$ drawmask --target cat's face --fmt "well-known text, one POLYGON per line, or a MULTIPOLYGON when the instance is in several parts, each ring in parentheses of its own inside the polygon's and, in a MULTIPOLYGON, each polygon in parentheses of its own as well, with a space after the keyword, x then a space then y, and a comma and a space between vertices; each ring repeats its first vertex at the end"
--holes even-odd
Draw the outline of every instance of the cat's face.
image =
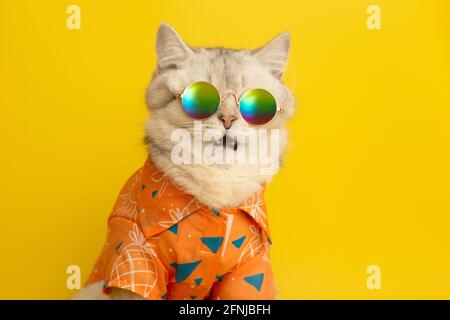
MULTIPOLYGON (((225 97, 221 104, 219 111, 213 116, 201 121, 203 130, 208 129, 214 129, 214 135, 210 140, 221 141, 227 134, 230 149, 236 151, 243 146, 237 143, 236 134, 255 129, 267 129, 269 133, 274 128, 280 132, 279 150, 282 155, 287 139, 285 122, 294 112, 294 100, 291 93, 280 79, 286 63, 290 44, 289 34, 285 33, 278 36, 265 46, 253 51, 243 50, 233 50, 221 48, 193 48, 185 44, 173 28, 163 23, 158 32, 157 39, 158 66, 147 92, 147 102, 151 115, 146 127, 147 139, 150 146, 156 146, 158 150, 169 152, 176 143, 171 138, 173 131, 182 128, 194 134, 194 121, 199 121, 192 118, 183 110, 180 99, 173 99, 177 94, 181 94, 185 88, 193 82, 204 81, 211 83, 216 87, 220 95, 225 97), (241 116, 234 96, 226 93, 232 92, 239 98, 247 89, 260 88, 265 89, 271 93, 277 101, 277 105, 283 107, 284 112, 278 114, 267 124, 255 128, 248 124, 241 116), (231 125, 230 130, 226 129, 231 125)), ((205 145, 212 141, 203 141, 205 145)))

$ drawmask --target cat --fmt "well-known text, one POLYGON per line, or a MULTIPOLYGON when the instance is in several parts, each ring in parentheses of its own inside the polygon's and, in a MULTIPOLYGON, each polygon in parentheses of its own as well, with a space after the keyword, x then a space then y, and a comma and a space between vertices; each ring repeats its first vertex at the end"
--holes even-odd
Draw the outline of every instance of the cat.
MULTIPOLYGON (((229 91, 239 94, 250 88, 263 88, 269 91, 283 108, 283 112, 278 114, 268 123, 259 127, 269 130, 277 129, 280 135, 278 142, 279 156, 277 160, 281 163, 288 141, 285 123, 294 113, 295 103, 293 95, 282 80, 290 49, 290 34, 286 32, 279 35, 260 48, 253 50, 237 50, 221 48, 205 48, 193 47, 185 43, 173 27, 164 22, 158 29, 156 41, 157 65, 146 94, 146 102, 151 115, 145 126, 145 143, 152 161, 185 192, 193 196, 201 203, 209 207, 218 208, 236 207, 253 194, 261 190, 272 178, 274 174, 261 174, 261 164, 175 164, 170 155, 175 143, 171 138, 171 134, 175 129, 182 128, 193 134, 195 133, 194 120, 182 111, 179 100, 173 98, 190 84, 197 81, 205 81, 214 85, 222 96, 229 91)), ((242 118, 236 105, 235 96, 229 95, 224 98, 217 114, 212 117, 202 121, 203 128, 210 128, 216 130, 218 136, 213 139, 226 139, 233 142, 231 147, 234 151, 245 146, 240 145, 234 132, 250 130, 251 126, 242 118)), ((138 295, 126 290, 113 288, 110 297, 102 293, 102 283, 95 283, 84 288, 76 295, 74 299, 141 299, 138 295)))

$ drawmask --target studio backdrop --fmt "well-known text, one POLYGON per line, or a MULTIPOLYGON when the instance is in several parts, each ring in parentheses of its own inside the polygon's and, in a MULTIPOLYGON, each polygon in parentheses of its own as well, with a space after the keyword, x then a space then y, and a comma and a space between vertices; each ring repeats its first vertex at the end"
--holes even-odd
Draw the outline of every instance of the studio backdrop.
POLYGON ((79 274, 81 286, 85 282, 105 241, 107 218, 122 185, 131 174, 144 163, 147 156, 143 141, 146 118, 145 92, 156 63, 155 40, 157 27, 163 22, 171 23, 187 43, 196 46, 256 49, 281 32, 290 31, 292 46, 284 79, 296 98, 296 112, 289 124, 289 145, 283 166, 265 192, 273 241, 271 256, 279 297, 283 299, 333 299, 450 298, 450 1, 430 0, 201 1, 1 0, 0 5, 0 135, 1 147, 0 226, 0 299, 67 299, 77 292, 77 281, 70 277, 79 274))

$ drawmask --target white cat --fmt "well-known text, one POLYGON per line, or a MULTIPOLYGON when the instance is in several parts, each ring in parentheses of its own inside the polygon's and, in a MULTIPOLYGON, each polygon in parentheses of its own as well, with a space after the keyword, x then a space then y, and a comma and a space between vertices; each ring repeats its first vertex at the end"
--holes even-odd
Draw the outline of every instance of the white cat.
MULTIPOLYGON (((294 111, 294 97, 281 79, 287 61, 290 45, 290 35, 286 33, 281 34, 259 49, 253 50, 235 50, 220 48, 197 48, 187 45, 172 27, 163 23, 158 30, 156 45, 158 64, 147 92, 147 104, 151 114, 146 126, 146 142, 151 159, 160 168, 181 188, 206 206, 218 208, 236 207, 270 181, 272 175, 261 175, 260 164, 200 164, 178 165, 171 160, 171 151, 175 144, 171 138, 171 133, 178 128, 184 128, 194 134, 194 120, 181 110, 180 103, 174 96, 182 92, 190 84, 197 81, 205 81, 214 85, 221 95, 231 91, 238 95, 251 88, 263 88, 269 91, 283 108, 284 112, 277 114, 273 120, 259 127, 269 130, 278 129, 281 135, 279 140, 280 164, 287 142, 287 131, 284 124, 294 111)), ((233 129, 248 130, 252 127, 242 118, 237 107, 235 98, 230 94, 222 102, 218 113, 202 122, 204 128, 212 128, 234 140, 232 130, 226 130, 225 123, 233 129)), ((82 289, 74 299, 109 299, 102 292, 102 283, 96 283, 82 289)), ((122 289, 113 289, 111 295, 112 299, 140 299, 138 295, 122 289)))

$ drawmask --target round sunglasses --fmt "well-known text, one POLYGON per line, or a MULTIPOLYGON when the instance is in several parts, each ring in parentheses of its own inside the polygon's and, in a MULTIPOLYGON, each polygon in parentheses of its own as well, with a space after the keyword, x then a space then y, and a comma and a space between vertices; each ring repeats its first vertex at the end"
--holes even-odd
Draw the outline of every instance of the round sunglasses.
POLYGON ((264 89, 256 88, 245 91, 239 98, 232 91, 221 97, 217 89, 211 83, 201 81, 193 83, 186 87, 182 93, 175 96, 175 98, 180 99, 184 110, 187 114, 193 118, 203 120, 212 117, 219 110, 221 102, 230 94, 234 96, 237 105, 241 114, 245 121, 251 125, 256 126, 266 124, 272 120, 278 112, 282 112, 285 110, 281 107, 278 107, 275 99, 271 93, 264 89))

